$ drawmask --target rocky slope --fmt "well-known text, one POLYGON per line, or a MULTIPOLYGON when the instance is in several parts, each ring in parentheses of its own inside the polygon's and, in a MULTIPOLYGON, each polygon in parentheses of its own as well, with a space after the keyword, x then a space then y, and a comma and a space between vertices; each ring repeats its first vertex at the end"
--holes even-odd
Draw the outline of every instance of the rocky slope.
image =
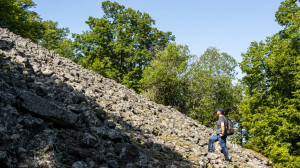
POLYGON ((207 145, 208 139, 215 131, 200 124, 171 107, 160 105, 142 97, 124 86, 85 69, 69 60, 62 57, 10 32, 6 29, 0 28, 0 167, 71 167, 76 168, 95 167, 107 168, 130 167, 243 167, 268 167, 272 164, 265 158, 253 152, 243 149, 232 142, 228 142, 229 154, 232 159, 231 163, 225 162, 218 143, 215 143, 215 153, 207 154, 207 145))

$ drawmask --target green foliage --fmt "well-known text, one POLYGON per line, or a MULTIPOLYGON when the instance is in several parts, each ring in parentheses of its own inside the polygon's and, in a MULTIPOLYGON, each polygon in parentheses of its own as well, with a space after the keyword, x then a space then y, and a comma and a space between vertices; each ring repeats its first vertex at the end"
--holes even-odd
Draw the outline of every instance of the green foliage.
POLYGON ((151 99, 158 103, 180 107, 184 106, 183 98, 184 84, 182 78, 188 66, 188 60, 192 57, 189 53, 188 46, 177 45, 172 43, 168 45, 164 51, 160 51, 156 53, 155 58, 151 61, 149 66, 147 66, 143 72, 143 77, 140 82, 141 83, 142 93, 151 99))
POLYGON ((243 55, 243 60, 241 64, 241 69, 247 75, 242 79, 243 83, 246 87, 246 97, 242 103, 241 108, 241 113, 244 120, 243 125, 247 130, 250 136, 246 146, 255 150, 267 156, 279 167, 297 167, 300 163, 300 107, 299 98, 300 88, 299 81, 300 73, 299 69, 300 65, 300 44, 299 40, 300 34, 299 30, 300 26, 300 11, 296 0, 287 0, 282 2, 276 14, 276 19, 278 23, 284 27, 284 29, 271 37, 268 37, 265 42, 252 42, 247 52, 243 55))
POLYGON ((69 58, 72 58, 74 55, 74 49, 72 46, 72 41, 66 37, 69 35, 69 29, 67 28, 58 28, 58 24, 57 22, 49 21, 45 21, 44 20, 43 25, 45 28, 45 30, 41 40, 39 42, 40 45, 50 50, 52 50, 54 51, 61 56, 69 58))
POLYGON ((7 28, 11 31, 15 33, 20 35, 25 38, 30 38, 33 42, 38 43, 42 46, 50 50, 52 50, 64 57, 71 57, 74 55, 72 45, 72 41, 66 38, 69 33, 68 28, 58 28, 58 23, 56 22, 48 21, 42 22, 42 20, 37 13, 29 10, 29 9, 37 5, 31 0, 0 0, 0 27, 7 28))
POLYGON ((18 34, 25 38, 29 38, 35 42, 38 42, 40 38, 41 38, 43 34, 44 28, 42 24, 41 19, 37 13, 29 10, 31 8, 35 6, 35 3, 31 0, 1 0, 0 3, 0 27, 4 28, 8 28, 8 29, 16 34, 18 34))
POLYGON ((219 53, 219 50, 213 47, 209 47, 205 52, 199 59, 192 63, 190 68, 188 72, 186 73, 185 78, 187 85, 187 90, 185 95, 185 99, 187 103, 187 110, 190 115, 195 118, 201 123, 207 126, 213 126, 216 119, 215 109, 219 107, 223 107, 226 112, 230 112, 231 119, 235 119, 237 122, 241 118, 237 115, 239 101, 241 100, 242 96, 242 87, 239 85, 233 85, 233 81, 236 74, 235 69, 237 65, 236 61, 231 56, 226 53, 219 53))
POLYGON ((102 8, 105 14, 102 18, 96 18, 90 17, 86 23, 89 25, 90 29, 82 34, 75 35, 75 45, 77 52, 77 62, 87 68, 93 70, 103 76, 111 78, 121 83, 138 91, 140 87, 139 85, 139 81, 142 77, 142 71, 150 62, 154 57, 156 50, 163 50, 169 42, 174 39, 170 32, 165 33, 154 28, 155 21, 147 14, 136 11, 130 8, 126 8, 122 5, 115 2, 105 1, 102 4, 102 8))

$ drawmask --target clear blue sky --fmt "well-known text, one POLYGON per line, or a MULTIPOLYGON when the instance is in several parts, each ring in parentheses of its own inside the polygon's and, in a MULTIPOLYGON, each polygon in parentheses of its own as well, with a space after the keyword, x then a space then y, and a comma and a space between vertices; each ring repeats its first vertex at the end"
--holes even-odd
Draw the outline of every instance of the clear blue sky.
MULTIPOLYGON (((241 53, 245 53, 251 42, 265 40, 267 36, 270 36, 282 29, 275 21, 275 13, 283 0, 191 0, 114 0, 125 7, 141 11, 149 14, 156 22, 154 26, 163 31, 170 31, 175 35, 177 44, 182 44, 188 46, 192 54, 199 56, 210 46, 217 47, 221 52, 225 52, 234 57, 238 63, 242 61, 241 53)), ((68 27, 72 33, 81 33, 89 28, 85 22, 89 16, 100 18, 104 15, 101 6, 102 0, 33 0, 37 5, 33 10, 37 12, 44 20, 50 20, 58 22, 59 27, 68 27)), ((242 77, 241 71, 237 69, 239 73, 238 78, 242 77)))

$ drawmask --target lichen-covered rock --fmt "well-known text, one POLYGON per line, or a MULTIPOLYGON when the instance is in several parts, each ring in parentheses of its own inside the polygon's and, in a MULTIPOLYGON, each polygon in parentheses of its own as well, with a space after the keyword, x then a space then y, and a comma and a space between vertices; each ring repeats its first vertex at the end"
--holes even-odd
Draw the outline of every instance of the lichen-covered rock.
POLYGON ((61 124, 65 124, 74 125, 77 120, 77 115, 66 109, 46 100, 45 99, 27 91, 19 91, 18 97, 20 104, 21 107, 30 112, 54 121, 61 124))

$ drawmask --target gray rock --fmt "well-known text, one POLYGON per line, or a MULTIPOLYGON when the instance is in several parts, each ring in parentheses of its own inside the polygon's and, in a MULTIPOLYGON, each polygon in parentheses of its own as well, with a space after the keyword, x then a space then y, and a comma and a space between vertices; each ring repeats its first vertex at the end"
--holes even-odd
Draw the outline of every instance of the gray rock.
POLYGON ((64 75, 65 79, 65 80, 70 81, 74 81, 75 80, 74 76, 70 75, 72 74, 67 73, 64 75))
POLYGON ((98 141, 97 138, 96 138, 90 134, 89 133, 85 133, 83 134, 82 143, 83 145, 88 147, 92 147, 96 145, 98 141))
POLYGON ((15 44, 12 42, 4 40, 0 40, 0 49, 3 50, 9 50, 14 47, 15 44))
POLYGON ((102 125, 102 123, 96 115, 94 111, 84 111, 83 114, 85 118, 85 120, 87 124, 88 127, 96 127, 102 125))
POLYGON ((16 100, 15 96, 9 93, 7 93, 0 91, 0 105, 4 106, 5 105, 13 104, 17 101, 16 100))
MULTIPOLYGON (((150 161, 150 160, 149 156, 145 153, 141 151, 140 150, 137 157, 139 158, 136 158, 138 164, 139 162, 140 166, 143 166, 149 163, 150 161)), ((153 165, 154 164, 153 166, 155 166, 159 163, 158 162, 155 158, 154 161, 153 165)))
POLYGON ((209 158, 211 160, 215 160, 219 158, 220 156, 217 154, 208 152, 210 153, 207 154, 207 158, 209 158))
POLYGON ((78 113, 82 113, 87 110, 88 110, 88 108, 82 105, 78 104, 71 104, 67 106, 68 109, 78 114, 78 113))
POLYGON ((30 139, 26 146, 26 150, 31 154, 27 155, 24 159, 27 160, 31 160, 30 162, 31 166, 33 164, 37 164, 41 167, 60 167, 63 165, 60 161, 59 154, 55 147, 57 142, 57 136, 55 132, 49 129, 47 129, 42 132, 36 135, 30 139), (34 154, 34 158, 31 157, 31 155, 34 154))
POLYGON ((124 142, 123 136, 119 131, 113 130, 108 130, 108 135, 109 139, 110 139, 115 142, 124 142))
POLYGON ((88 166, 82 161, 78 161, 72 164, 72 168, 88 168, 88 166))
POLYGON ((46 100, 41 97, 35 95, 30 92, 26 91, 19 91, 18 99, 20 100, 20 106, 32 113, 37 114, 41 116, 51 120, 59 124, 63 124, 74 125, 77 120, 77 115, 53 103, 46 100))
POLYGON ((55 65, 60 65, 61 63, 61 59, 59 57, 55 57, 57 58, 54 58, 53 63, 55 65))
POLYGON ((43 97, 47 95, 48 94, 46 88, 42 87, 43 86, 38 86, 35 91, 35 93, 39 96, 43 97))
POLYGON ((109 168, 119 168, 118 162, 115 160, 109 160, 108 162, 109 168))
POLYGON ((111 121, 106 120, 105 119, 104 124, 110 128, 114 129, 116 126, 116 124, 115 123, 111 121))
POLYGON ((98 168, 109 168, 109 165, 105 163, 105 164, 100 165, 100 167, 98 168))
POLYGON ((30 116, 23 116, 22 119, 21 123, 26 127, 31 128, 37 129, 38 130, 43 129, 44 120, 42 120, 42 119, 30 116))
POLYGON ((13 140, 16 140, 20 138, 20 134, 13 134, 13 136, 12 134, 10 138, 13 140))
POLYGON ((0 160, 5 159, 6 159, 7 155, 7 152, 5 151, 0 151, 0 160))
POLYGON ((103 127, 91 127, 90 130, 95 133, 102 138, 108 138, 108 132, 107 128, 103 127))
POLYGON ((47 69, 42 70, 42 72, 44 75, 51 76, 54 74, 54 71, 51 70, 47 68, 47 69))
POLYGON ((114 149, 117 155, 118 154, 119 154, 120 162, 120 163, 124 165, 125 164, 132 162, 134 162, 138 155, 138 150, 136 146, 131 144, 125 143, 120 143, 116 144, 116 145, 114 149))

